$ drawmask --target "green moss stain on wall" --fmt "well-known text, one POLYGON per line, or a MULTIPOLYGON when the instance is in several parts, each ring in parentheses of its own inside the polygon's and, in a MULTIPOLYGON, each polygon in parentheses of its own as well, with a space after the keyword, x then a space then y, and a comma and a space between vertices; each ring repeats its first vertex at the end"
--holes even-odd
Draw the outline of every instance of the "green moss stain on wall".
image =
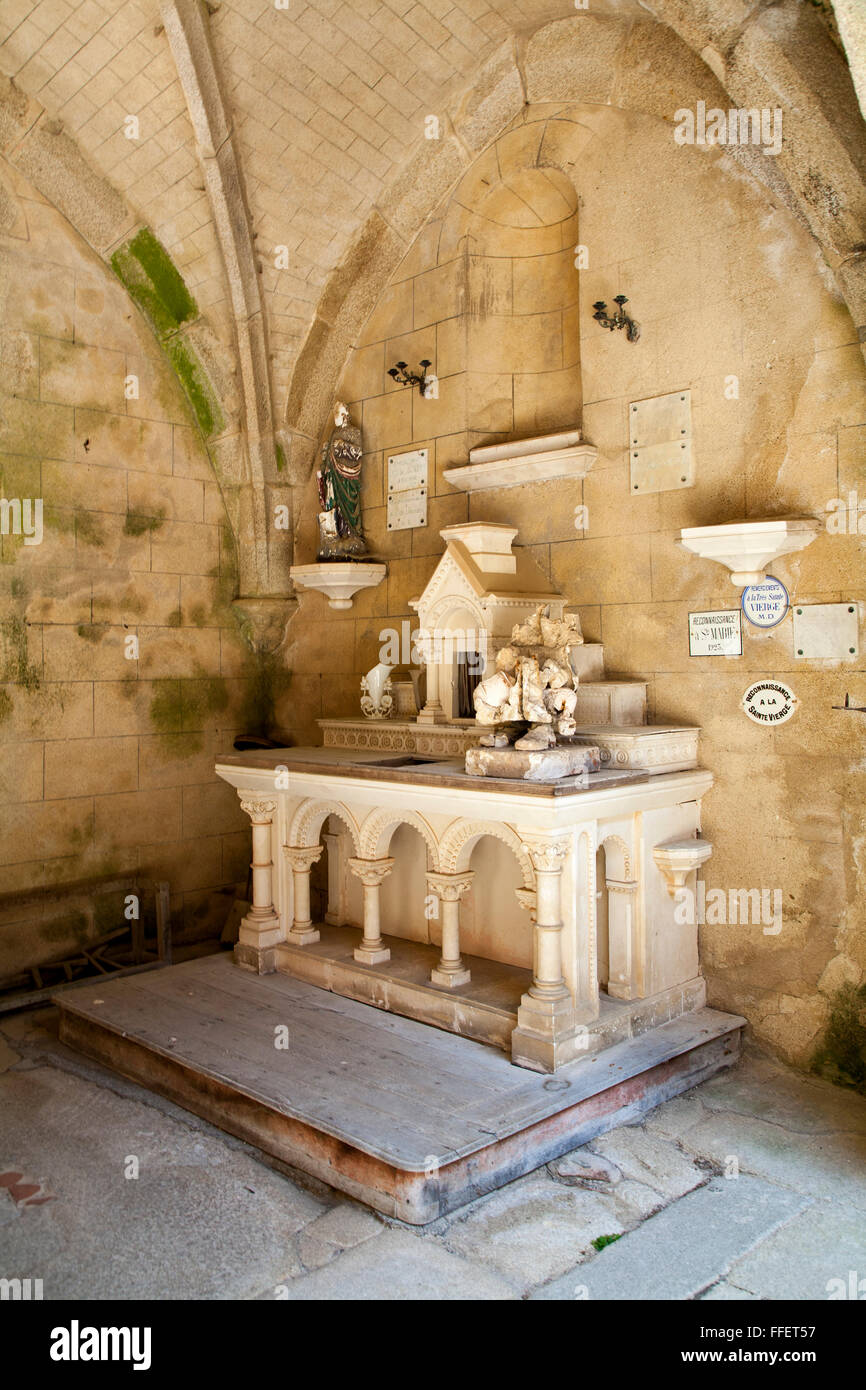
POLYGON ((812 1071, 837 1084, 847 1086, 866 1094, 866 985, 856 986, 849 983, 834 995, 832 1012, 820 1046, 813 1059, 812 1071))
POLYGON ((224 426, 225 421, 209 376, 192 343, 179 333, 182 327, 199 317, 198 308, 181 275, 165 248, 148 228, 143 228, 111 256, 111 266, 133 300, 141 309, 159 338, 176 376, 183 388, 205 438, 219 432, 224 426))
POLYGON ((155 682, 155 689, 149 712, 152 725, 164 737, 166 750, 173 756, 191 756, 203 748, 202 731, 208 716, 224 712, 229 707, 229 691, 223 678, 200 675, 189 679, 168 679, 155 682), (177 735, 185 735, 181 741, 177 735))
POLYGON ((286 667, 284 659, 279 653, 273 654, 253 653, 251 657, 252 672, 245 681, 245 695, 241 710, 242 732, 263 737, 274 737, 277 732, 276 712, 278 703, 289 687, 291 674, 286 667))
POLYGON ((14 707, 13 699, 6 690, 0 690, 0 724, 10 718, 14 707))
POLYGON ((173 368, 190 402, 204 437, 209 437, 220 432, 226 423, 208 376, 191 343, 181 337, 173 337, 165 345, 166 351, 173 368))
POLYGON ((44 525, 60 534, 67 535, 85 544, 98 548, 105 544, 105 536, 99 515, 83 509, 69 512, 47 507, 44 512, 44 525))
POLYGON ((123 529, 125 534, 129 536, 137 537, 149 532, 153 532, 164 526, 166 513, 164 507, 155 515, 149 515, 136 511, 127 511, 123 529))
POLYGON ((128 242, 111 256, 111 266, 161 338, 177 331, 182 324, 197 317, 198 309, 181 276, 164 247, 148 228, 143 228, 128 242))
POLYGON ((30 663, 29 658, 26 621, 22 616, 12 614, 0 621, 0 679, 19 685, 29 692, 36 692, 41 687, 41 673, 38 666, 30 663))

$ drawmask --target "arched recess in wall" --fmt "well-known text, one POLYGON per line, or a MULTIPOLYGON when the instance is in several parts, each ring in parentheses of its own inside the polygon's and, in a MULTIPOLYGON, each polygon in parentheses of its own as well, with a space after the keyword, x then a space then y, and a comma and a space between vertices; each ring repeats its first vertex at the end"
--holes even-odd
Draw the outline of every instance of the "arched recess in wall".
MULTIPOLYGON (((223 494, 230 526, 238 543, 244 537, 256 537, 255 543, 237 544, 240 594, 250 595, 280 592, 279 585, 271 584, 265 520, 268 480, 253 476, 245 442, 232 351, 219 338, 193 298, 169 254, 141 218, 110 183, 95 172, 63 125, 7 78, 0 76, 0 151, 10 167, 51 204, 116 275, 156 339, 167 362, 184 393, 223 494)), ((275 567, 286 571, 291 561, 291 532, 284 532, 285 562, 275 567)))
MULTIPOLYGON (((471 167, 448 202, 440 229, 438 267, 452 268, 460 283, 456 319, 438 334, 436 370, 440 378, 453 366, 465 362, 465 427, 473 433, 506 432, 520 437, 580 421, 581 400, 578 286, 575 251, 578 235, 577 191, 565 171, 564 147, 545 150, 548 121, 530 119, 499 139, 471 167)), ((576 126, 571 129, 572 143, 578 146, 587 133, 576 126)))
POLYGON ((480 70, 477 83, 451 104, 451 122, 438 142, 421 140, 368 217, 343 262, 325 288, 287 388, 286 426, 293 439, 292 476, 298 484, 306 478, 348 355, 406 250, 475 160, 501 135, 524 120, 527 105, 545 102, 548 115, 568 104, 591 103, 656 118, 671 127, 677 109, 705 106, 757 108, 785 105, 786 132, 780 157, 770 160, 752 149, 730 152, 748 175, 760 181, 809 228, 833 272, 866 349, 866 169, 860 111, 845 60, 818 17, 793 0, 753 13, 743 25, 679 0, 656 0, 657 21, 582 14, 545 25, 528 37, 506 43, 480 70))

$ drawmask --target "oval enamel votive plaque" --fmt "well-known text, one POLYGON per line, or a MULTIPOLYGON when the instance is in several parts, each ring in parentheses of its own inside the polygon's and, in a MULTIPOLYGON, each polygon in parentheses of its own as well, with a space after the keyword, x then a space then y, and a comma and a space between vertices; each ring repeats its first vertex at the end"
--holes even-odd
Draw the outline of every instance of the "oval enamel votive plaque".
POLYGON ((782 723, 791 718, 799 704, 798 698, 789 686, 777 680, 765 679, 754 683, 747 689, 742 698, 742 707, 747 716, 755 722, 762 725, 772 725, 782 723))

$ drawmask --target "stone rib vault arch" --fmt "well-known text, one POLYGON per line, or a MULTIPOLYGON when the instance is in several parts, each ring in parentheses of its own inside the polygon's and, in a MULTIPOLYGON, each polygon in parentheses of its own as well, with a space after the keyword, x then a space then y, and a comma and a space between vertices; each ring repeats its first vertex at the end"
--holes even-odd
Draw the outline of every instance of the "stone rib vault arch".
POLYGON ((672 122, 675 110, 700 100, 723 109, 784 106, 793 127, 776 162, 746 149, 732 153, 811 230, 849 308, 866 355, 866 144, 857 99, 845 62, 818 16, 793 0, 775 6, 741 5, 741 22, 732 24, 695 0, 655 0, 653 21, 581 14, 544 25, 528 36, 504 44, 480 70, 477 81, 455 102, 443 136, 434 153, 420 141, 360 229, 344 262, 331 274, 297 358, 287 392, 286 427, 293 437, 293 481, 304 481, 340 377, 363 326, 406 249, 446 195, 452 192, 478 155, 511 125, 528 103, 611 105, 672 122), (822 74, 821 90, 814 90, 807 75, 813 68, 822 74), (681 83, 671 98, 671 82, 681 83))

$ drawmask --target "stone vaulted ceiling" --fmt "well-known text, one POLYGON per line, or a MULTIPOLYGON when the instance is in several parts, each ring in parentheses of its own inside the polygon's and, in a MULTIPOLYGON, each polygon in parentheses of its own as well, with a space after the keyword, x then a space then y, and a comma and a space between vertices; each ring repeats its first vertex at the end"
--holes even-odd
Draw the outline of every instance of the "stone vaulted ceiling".
MULTIPOLYGON (((740 106, 783 104, 795 138, 779 159, 775 190, 813 230, 859 324, 866 324, 866 159, 856 98, 832 17, 802 0, 587 0, 438 0, 220 0, 199 10, 191 0, 4 0, 0 12, 0 68, 31 103, 4 144, 11 159, 37 128, 40 141, 21 163, 43 192, 59 183, 46 162, 49 136, 63 141, 124 203, 103 219, 82 175, 61 207, 102 255, 108 255, 138 226, 149 225, 178 267, 216 346, 208 346, 230 415, 235 405, 246 462, 233 468, 253 483, 251 546, 262 551, 241 589, 273 593, 283 585, 268 565, 259 502, 267 484, 303 481, 344 361, 399 255, 468 165, 527 102, 576 101, 626 105, 670 121, 681 102, 680 77, 740 106), (425 142, 425 120, 439 118, 439 139, 425 142), (273 441, 290 456, 286 473, 273 441)), ((242 504, 228 505, 237 532, 243 531, 242 504)), ((225 491, 234 475, 216 460, 225 491)), ((842 38, 857 31, 846 19, 842 38)))
MULTIPOLYGON (((419 134, 425 114, 442 110, 450 88, 462 83, 513 30, 569 12, 561 0, 411 2, 292 0, 281 10, 270 0, 225 0, 211 8, 210 27, 222 87, 233 123, 253 227, 261 247, 287 246, 290 266, 277 270, 270 255, 262 255, 262 268, 277 391, 312 320, 325 282, 419 134)), ((0 66, 21 87, 60 119, 94 166, 116 186, 167 246, 201 309, 228 332, 228 295, 207 193, 203 186, 186 99, 165 34, 158 0, 133 0, 120 6, 107 0, 4 0, 0 22, 0 66), (138 116, 140 139, 127 139, 124 123, 129 114, 138 116)))

